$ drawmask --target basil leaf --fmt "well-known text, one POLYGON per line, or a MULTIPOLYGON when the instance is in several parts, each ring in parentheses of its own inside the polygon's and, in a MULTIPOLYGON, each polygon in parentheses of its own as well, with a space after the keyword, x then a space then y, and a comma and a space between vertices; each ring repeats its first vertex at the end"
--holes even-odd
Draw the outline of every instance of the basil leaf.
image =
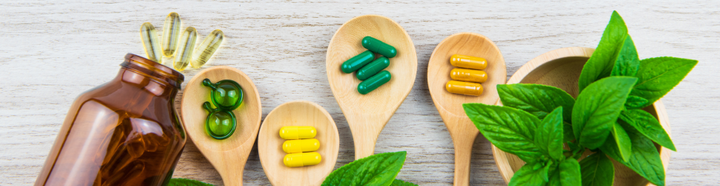
POLYGON ((598 45, 596 49, 585 64, 581 72, 578 82, 579 86, 579 91, 582 92, 588 86, 595 81, 601 79, 610 75, 617 57, 618 49, 623 42, 624 37, 628 32, 627 28, 622 18, 616 11, 613 11, 611 18, 605 29, 598 45))
POLYGON ((534 141, 542 150, 546 151, 549 156, 554 159, 558 161, 564 159, 563 152, 563 123, 562 119, 563 107, 558 107, 544 118, 534 136, 534 141))
POLYGON ((612 138, 609 138, 607 143, 602 146, 601 150, 609 156, 619 162, 623 164, 645 178, 652 183, 659 186, 664 186, 665 174, 662 162, 659 153, 651 140, 641 134, 636 130, 631 127, 626 129, 632 142, 632 155, 629 161, 623 161, 616 150, 617 150, 616 144, 612 138))
POLYGON ((638 55, 634 44, 629 34, 622 39, 624 40, 621 47, 618 48, 618 53, 614 63, 613 69, 610 76, 634 76, 637 74, 640 64, 638 55))
POLYGON ((575 140, 575 135, 574 137, 572 126, 570 123, 564 122, 563 123, 563 142, 568 142, 574 140, 575 140))
POLYGON ((565 111, 563 115, 564 120, 570 122, 572 114, 571 113, 575 101, 573 97, 561 89, 551 86, 535 84, 498 84, 497 87, 498 93, 503 105, 523 110, 528 112, 542 119, 556 108, 562 106, 565 111))
MULTIPOLYGON (((541 186, 545 184, 545 182, 543 179, 543 173, 545 169, 541 168, 535 169, 533 168, 540 163, 536 163, 532 164, 531 163, 527 163, 521 167, 517 172, 515 172, 508 185, 509 186, 541 186)), ((547 175, 547 172, 544 173, 547 175)))
POLYGON ((200 181, 182 178, 171 178, 167 185, 170 186, 214 186, 211 184, 205 183, 200 181))
POLYGON ((537 126, 541 121, 536 117, 524 111, 508 107, 480 104, 482 103, 466 103, 462 106, 470 119, 484 136, 489 141, 501 150, 514 154, 524 161, 530 163, 535 162, 546 157, 539 145, 534 142, 534 135, 536 134, 537 126))
POLYGON ((643 110, 637 109, 630 109, 621 113, 621 118, 627 125, 631 126, 643 135, 658 144, 671 150, 676 151, 676 149, 670 137, 664 129, 656 118, 651 114, 643 110))
POLYGON ((630 95, 642 97, 650 101, 640 107, 633 107, 636 108, 642 108, 655 102, 662 97, 673 88, 682 81, 687 74, 692 70, 697 63, 697 60, 669 57, 658 57, 645 59, 640 61, 640 69, 636 76, 640 79, 633 89, 630 95))
POLYGON ((559 168, 559 177, 562 186, 580 186, 581 184, 581 169, 580 165, 576 159, 570 158, 566 159, 560 163, 559 168))
POLYGON ((649 104, 649 100, 646 99, 638 96, 629 95, 627 100, 625 104, 625 108, 626 107, 629 109, 635 109, 642 108, 649 105, 652 103, 649 104))
POLYGON ((406 151, 400 151, 398 152, 393 152, 377 154, 356 160, 339 168, 331 173, 324 181, 322 184, 323 186, 340 185, 356 186, 363 185, 375 185, 386 186, 392 183, 402 167, 404 163, 406 155, 406 151))
MULTIPOLYGON (((547 186, 562 186, 562 181, 560 175, 560 171, 561 170, 557 169, 554 171, 549 173, 549 176, 550 178, 546 185, 547 186)), ((579 176, 578 177, 579 179, 579 176)))
POLYGON ((610 159, 607 158, 606 155, 601 152, 596 152, 598 153, 592 154, 584 159, 579 163, 581 168, 582 180, 582 186, 612 186, 614 179, 614 169, 613 164, 610 159))
POLYGON ((623 107, 631 88, 638 79, 634 77, 615 76, 602 79, 589 85, 586 90, 579 94, 575 103, 572 114, 572 120, 574 135, 578 140, 579 144, 590 149, 595 149, 602 145, 609 134, 613 125, 616 121, 623 107))
POLYGON ((417 186, 419 185, 410 182, 402 181, 404 180, 395 179, 390 186, 417 186))
POLYGON ((617 122, 615 122, 612 129, 612 133, 618 147, 618 149, 622 159, 625 161, 629 160, 629 159, 632 154, 632 144, 630 138, 627 133, 621 125, 617 122))

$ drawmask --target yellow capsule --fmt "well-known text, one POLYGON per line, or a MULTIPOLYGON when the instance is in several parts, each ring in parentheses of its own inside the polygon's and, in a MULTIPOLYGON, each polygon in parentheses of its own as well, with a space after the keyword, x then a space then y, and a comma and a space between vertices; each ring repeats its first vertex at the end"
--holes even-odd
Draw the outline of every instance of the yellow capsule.
POLYGON ((163 28, 163 33, 162 48, 164 56, 168 57, 172 57, 176 51, 179 33, 180 33, 181 21, 179 16, 176 12, 172 12, 166 17, 163 28))
POLYGON ((209 60, 219 47, 222 42, 224 38, 224 35, 222 31, 218 29, 216 29, 209 34, 198 47, 193 54, 191 62, 191 66, 194 68, 199 68, 203 66, 209 60))
POLYGON ((157 34, 156 28, 150 23, 146 22, 142 24, 140 31, 143 42, 143 44, 146 54, 147 58, 158 63, 162 64, 162 56, 157 34))
POLYGON ((475 69, 481 70, 486 68, 487 66, 487 61, 483 58, 456 54, 451 56, 450 62, 453 66, 457 67, 475 69))
POLYGON ((475 96, 479 96, 483 91, 482 85, 477 83, 464 82, 460 81, 456 81, 450 80, 446 85, 446 90, 449 92, 459 94, 470 95, 475 96))
POLYGON ((285 126, 280 129, 279 134, 282 138, 287 140, 302 139, 313 138, 316 136, 317 132, 315 128, 311 126, 285 126))
POLYGON ((173 63, 175 69, 179 71, 183 71, 188 65, 195 46, 195 43, 197 39, 197 33, 195 27, 189 27, 184 30, 179 39, 178 46, 176 50, 176 54, 174 55, 174 59, 173 63))
POLYGON ((300 140, 288 140, 284 142, 282 147, 284 152, 289 153, 297 153, 315 151, 319 149, 320 145, 319 141, 316 139, 304 139, 300 140))
POLYGON ((451 79, 456 80, 463 81, 476 82, 481 83, 486 81, 487 79, 487 74, 483 71, 477 70, 463 69, 459 68, 455 68, 451 70, 451 79))
POLYGON ((316 152, 310 152, 308 153, 299 153, 287 154, 284 158, 283 163, 288 167, 299 167, 312 165, 316 165, 320 163, 322 158, 320 154, 316 152))

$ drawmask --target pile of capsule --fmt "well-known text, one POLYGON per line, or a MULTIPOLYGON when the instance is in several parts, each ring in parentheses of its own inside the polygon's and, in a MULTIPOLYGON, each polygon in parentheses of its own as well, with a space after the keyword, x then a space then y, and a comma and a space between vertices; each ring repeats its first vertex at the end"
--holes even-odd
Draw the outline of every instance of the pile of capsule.
POLYGON ((148 22, 142 24, 140 31, 147 58, 156 62, 163 64, 162 60, 163 56, 173 59, 172 64, 164 64, 168 66, 172 65, 177 71, 183 71, 190 63, 193 68, 199 68, 205 64, 209 60, 219 47, 225 37, 221 30, 217 29, 211 32, 196 49, 195 45, 197 38, 197 30, 193 27, 188 27, 180 34, 181 21, 178 13, 172 12, 166 18, 164 23, 163 32, 162 45, 158 44, 157 32, 154 26, 148 22))
POLYGON ((243 101, 243 90, 237 82, 230 80, 221 80, 214 84, 207 78, 202 81, 202 85, 209 87, 211 90, 211 102, 217 107, 213 109, 210 102, 204 102, 203 106, 209 113, 206 119, 205 125, 205 129, 208 135, 215 139, 221 140, 230 137, 234 132, 236 128, 236 118, 232 111, 240 106, 243 101))
POLYGON ((288 167, 301 167, 305 166, 316 165, 320 163, 322 158, 320 154, 316 152, 312 152, 319 149, 320 145, 319 141, 313 138, 317 135, 317 130, 311 126, 285 126, 280 129, 279 134, 281 138, 286 140, 282 146, 283 151, 287 153, 282 162, 288 167))
POLYGON ((450 61, 451 65, 459 68, 452 69, 450 74, 451 80, 446 85, 446 90, 452 93, 468 95, 474 96, 478 96, 482 94, 483 90, 481 83, 487 81, 487 75, 484 71, 480 71, 487 67, 487 61, 483 58, 456 54, 451 56, 450 61))
POLYGON ((362 46, 368 50, 357 55, 344 62, 341 67, 342 72, 347 73, 351 73, 357 71, 356 77, 363 82, 359 84, 357 89, 359 93, 366 94, 376 89, 390 80, 391 76, 390 72, 384 69, 389 66, 389 58, 395 57, 397 54, 397 50, 392 46, 370 36, 367 36, 362 39, 362 46), (382 57, 375 59, 375 56, 373 52, 380 54, 382 57))

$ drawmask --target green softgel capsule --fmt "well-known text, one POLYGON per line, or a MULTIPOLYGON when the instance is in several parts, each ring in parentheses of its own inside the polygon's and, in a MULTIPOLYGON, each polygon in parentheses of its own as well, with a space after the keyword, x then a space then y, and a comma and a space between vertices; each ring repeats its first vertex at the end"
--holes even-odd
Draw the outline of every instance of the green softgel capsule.
POLYGON ((376 89, 382 85, 388 82, 391 78, 391 74, 386 70, 383 71, 379 73, 378 73, 373 76, 362 82, 358 85, 358 92, 364 95, 376 89))
POLYGON ((235 116, 232 111, 227 110, 223 110, 218 108, 214 109, 211 106, 210 102, 206 102, 202 105, 209 113, 206 120, 205 125, 205 129, 208 134, 215 139, 221 140, 230 137, 234 132, 236 128, 236 120, 235 116))
POLYGON ((357 71, 357 75, 356 77, 361 80, 365 80, 369 78, 388 67, 390 63, 387 57, 381 57, 377 59, 366 65, 357 71))
POLYGON ((233 110, 237 108, 242 104, 243 98, 243 90, 240 85, 236 82, 231 80, 221 80, 214 84, 207 78, 203 80, 202 84, 212 89, 211 94, 212 102, 220 109, 229 111, 233 110))
POLYGON ((397 55, 397 51, 394 47, 383 42, 379 40, 369 36, 367 36, 363 38, 362 42, 362 46, 369 50, 373 52, 378 53, 388 58, 391 58, 396 56, 397 55))
POLYGON ((370 51, 365 51, 353 57, 346 61, 342 64, 341 69, 344 73, 350 73, 355 71, 366 65, 367 63, 371 62, 374 58, 374 54, 370 51))

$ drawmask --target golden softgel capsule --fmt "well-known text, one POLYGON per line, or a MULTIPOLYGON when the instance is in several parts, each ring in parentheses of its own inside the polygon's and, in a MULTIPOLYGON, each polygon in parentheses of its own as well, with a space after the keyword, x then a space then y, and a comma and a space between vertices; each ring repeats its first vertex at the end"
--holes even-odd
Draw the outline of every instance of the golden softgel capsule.
POLYGON ((169 57, 173 56, 177 47, 178 37, 180 33, 181 22, 180 18, 178 14, 173 12, 166 17, 163 28, 163 33, 162 48, 164 56, 169 57))
POLYGON ((193 27, 187 27, 183 32, 180 37, 177 45, 178 45, 174 58, 173 65, 175 69, 179 71, 183 71, 188 65, 195 46, 195 43, 197 39, 197 30, 193 27))
POLYGON ((487 79, 487 75, 484 71, 476 70, 465 69, 457 68, 453 68, 450 73, 451 79, 456 80, 462 81, 475 82, 481 83, 486 81, 487 79))
POLYGON ((150 22, 146 22, 141 25, 140 32, 147 58, 158 63, 162 64, 162 54, 159 43, 156 29, 150 22))
POLYGON ((477 96, 481 95, 483 91, 482 85, 477 83, 464 82, 451 80, 446 85, 446 90, 451 93, 468 95, 477 96))
POLYGON ((460 55, 456 54, 451 56, 450 62, 453 66, 457 67, 475 69, 482 70, 486 68, 487 67, 487 63, 486 59, 478 57, 464 55, 460 55))
POLYGON ((192 56, 191 65, 194 68, 199 68, 203 66, 213 55, 219 47, 222 42, 224 38, 224 34, 221 30, 217 29, 209 34, 196 49, 192 56))
POLYGON ((290 140, 299 139, 304 139, 313 138, 317 135, 317 131, 314 127, 310 126, 285 126, 280 129, 279 134, 282 139, 290 140))
POLYGON ((320 163, 322 158, 320 154, 316 152, 311 152, 307 153, 298 153, 288 154, 284 157, 283 161, 286 166, 289 167, 299 167, 312 165, 316 165, 320 163))
POLYGON ((314 151, 318 150, 320 146, 320 142, 316 139, 304 139, 300 140, 287 140, 283 143, 282 147, 284 152, 289 153, 297 153, 314 151))

